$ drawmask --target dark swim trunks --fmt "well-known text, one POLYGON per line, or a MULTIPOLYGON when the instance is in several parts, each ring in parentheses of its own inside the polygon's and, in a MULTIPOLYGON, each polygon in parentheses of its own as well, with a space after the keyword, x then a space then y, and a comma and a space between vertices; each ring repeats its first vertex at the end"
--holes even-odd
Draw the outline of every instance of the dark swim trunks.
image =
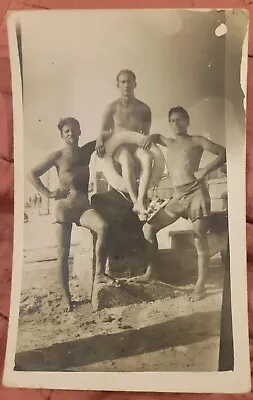
POLYGON ((196 180, 188 184, 182 185, 174 188, 173 198, 168 202, 164 209, 164 210, 168 215, 182 217, 186 219, 189 219, 194 222, 195 220, 204 218, 209 216, 211 211, 211 202, 209 193, 207 188, 205 184, 196 180))
POLYGON ((61 199, 56 201, 55 219, 55 223, 66 224, 74 223, 78 226, 80 226, 80 218, 84 212, 92 209, 86 193, 80 192, 70 192, 67 198, 61 199))

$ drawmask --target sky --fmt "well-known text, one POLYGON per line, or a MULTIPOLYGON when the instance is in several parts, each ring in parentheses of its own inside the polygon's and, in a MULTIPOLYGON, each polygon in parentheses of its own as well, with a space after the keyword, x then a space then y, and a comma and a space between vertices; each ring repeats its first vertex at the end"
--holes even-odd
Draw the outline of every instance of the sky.
MULTIPOLYGON (((63 145, 57 125, 60 118, 70 116, 77 118, 81 122, 82 134, 80 144, 96 139, 99 135, 102 115, 107 105, 119 96, 116 84, 116 76, 119 70, 126 68, 133 70, 137 77, 136 97, 148 104, 152 111, 151 133, 158 132, 168 136, 172 136, 167 117, 169 108, 178 105, 184 106, 190 112, 191 122, 189 133, 203 135, 218 143, 225 145, 224 77, 225 65, 224 59, 226 42, 229 38, 229 29, 226 36, 219 37, 215 36, 215 29, 221 22, 221 14, 216 11, 207 12, 179 10, 127 10, 79 11, 26 13, 21 24, 24 83, 24 132, 25 154, 25 173, 48 154, 63 145)), ((205 155, 206 162, 211 158, 205 155)), ((240 53, 235 55, 240 60, 240 53)))

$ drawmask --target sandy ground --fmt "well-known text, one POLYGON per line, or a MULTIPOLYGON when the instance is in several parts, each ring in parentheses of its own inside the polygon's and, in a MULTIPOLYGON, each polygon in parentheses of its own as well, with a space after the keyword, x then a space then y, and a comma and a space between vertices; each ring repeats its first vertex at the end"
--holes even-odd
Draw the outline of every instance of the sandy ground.
MULTIPOLYGON (((196 303, 190 303, 185 293, 194 287, 191 283, 177 288, 168 286, 168 296, 163 288, 164 298, 156 301, 139 303, 128 306, 111 308, 96 312, 92 310, 91 304, 83 302, 71 313, 65 313, 54 256, 55 251, 52 239, 46 234, 49 256, 47 261, 34 261, 41 257, 37 254, 40 249, 35 237, 33 244, 26 253, 23 275, 23 285, 21 300, 16 362, 16 370, 83 371, 217 371, 218 363, 221 308, 222 292, 223 270, 217 263, 210 268, 210 275, 207 287, 209 292, 206 298, 196 303)), ((77 301, 82 293, 82 288, 77 280, 71 277, 71 289, 77 301)), ((26 235, 34 234, 32 224, 26 224, 26 235)))
MULTIPOLYGON (((95 371, 152 371, 156 370, 179 371, 189 370, 194 371, 206 371, 217 370, 218 362, 221 298, 221 290, 215 290, 214 285, 209 285, 209 293, 206 298, 196 303, 189 303, 185 294, 173 299, 165 299, 147 303, 135 304, 129 306, 107 309, 94 313, 90 304, 81 304, 71 313, 64 312, 60 288, 57 282, 57 271, 55 267, 55 262, 48 262, 43 265, 32 265, 24 273, 24 286, 22 291, 17 349, 18 354, 16 361, 18 369, 46 370, 95 371)), ((71 286, 74 292, 79 289, 78 282, 72 279, 71 286)))

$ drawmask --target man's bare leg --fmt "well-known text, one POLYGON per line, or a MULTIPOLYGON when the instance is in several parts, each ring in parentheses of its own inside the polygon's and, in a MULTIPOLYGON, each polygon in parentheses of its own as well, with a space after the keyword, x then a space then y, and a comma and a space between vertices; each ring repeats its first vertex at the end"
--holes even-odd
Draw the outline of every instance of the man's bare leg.
POLYGON ((59 271, 61 285, 63 290, 64 297, 67 304, 66 307, 67 311, 73 311, 73 305, 69 288, 69 257, 71 237, 72 228, 72 224, 58 224, 57 222, 56 226, 57 254, 58 271, 59 271))
POLYGON ((96 249, 95 248, 96 254, 96 264, 95 279, 96 283, 103 283, 112 284, 115 280, 109 276, 105 274, 106 263, 107 257, 107 226, 105 222, 102 218, 96 211, 91 209, 83 213, 80 219, 81 226, 91 230, 97 234, 96 249))
POLYGON ((157 280, 157 276, 155 268, 155 258, 157 254, 158 248, 158 244, 156 235, 158 231, 157 230, 157 229, 147 222, 143 227, 143 232, 146 242, 146 255, 148 262, 148 266, 146 271, 145 274, 138 276, 133 277, 129 279, 130 282, 141 283, 150 283, 153 281, 157 280))
POLYGON ((135 162, 128 149, 124 148, 120 148, 118 151, 117 156, 117 161, 120 163, 122 171, 122 177, 124 181, 130 197, 133 203, 133 211, 137 213, 141 213, 145 212, 145 209, 140 208, 138 203, 137 196, 137 180, 135 174, 135 162))
POLYGON ((138 209, 145 210, 146 210, 146 199, 147 193, 151 178, 152 170, 152 166, 153 158, 152 154, 148 151, 138 148, 135 153, 135 156, 139 163, 141 167, 141 173, 140 177, 138 194, 137 203, 138 209))
POLYGON ((157 274, 156 270, 155 265, 158 249, 157 233, 162 229, 170 225, 175 222, 179 217, 172 214, 170 215, 162 208, 151 221, 143 225, 143 231, 144 236, 147 245, 146 248, 146 255, 149 263, 145 274, 131 278, 130 277, 129 281, 137 283, 149 283, 157 280, 157 274))
POLYGON ((199 219, 193 222, 193 226, 195 238, 195 246, 197 251, 198 259, 198 278, 196 283, 195 288, 191 295, 189 297, 190 301, 197 301, 201 299, 205 294, 205 285, 210 259, 210 254, 207 236, 208 226, 208 219, 199 219))

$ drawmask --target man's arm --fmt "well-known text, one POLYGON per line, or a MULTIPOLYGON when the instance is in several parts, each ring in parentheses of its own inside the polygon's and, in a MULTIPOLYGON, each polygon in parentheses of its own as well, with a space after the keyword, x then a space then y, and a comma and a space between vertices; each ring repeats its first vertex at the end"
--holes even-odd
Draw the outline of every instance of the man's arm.
POLYGON ((113 108, 111 103, 106 109, 104 113, 102 118, 101 131, 100 135, 97 140, 96 143, 96 150, 99 157, 103 157, 105 153, 104 142, 110 138, 112 136, 114 128, 113 112, 113 108))
POLYGON ((54 197, 53 194, 55 192, 50 192, 48 188, 43 184, 40 178, 40 177, 55 165, 56 160, 60 157, 62 151, 58 151, 51 154, 42 162, 33 168, 28 175, 28 179, 37 190, 46 197, 49 198, 54 197))
POLYGON ((144 114, 143 117, 142 128, 142 132, 144 135, 148 135, 150 133, 151 121, 151 109, 147 106, 145 106, 145 109, 143 113, 144 114))
POLYGON ((102 135, 104 131, 105 132, 110 131, 114 129, 113 111, 113 104, 109 104, 106 109, 102 117, 101 129, 101 133, 102 135))
POLYGON ((168 147, 171 145, 172 141, 172 139, 167 138, 159 134, 150 134, 142 140, 140 147, 144 149, 145 150, 149 150, 152 144, 159 144, 163 146, 168 147))
POLYGON ((89 164, 91 157, 96 148, 96 140, 89 142, 82 146, 82 157, 86 159, 84 160, 87 160, 87 164, 89 164))
POLYGON ((198 136, 196 136, 195 139, 197 144, 199 144, 203 149, 204 150, 209 152, 217 156, 214 160, 205 166, 202 170, 204 175, 203 178, 211 172, 219 168, 226 163, 226 151, 224 147, 213 142, 204 137, 198 136))

